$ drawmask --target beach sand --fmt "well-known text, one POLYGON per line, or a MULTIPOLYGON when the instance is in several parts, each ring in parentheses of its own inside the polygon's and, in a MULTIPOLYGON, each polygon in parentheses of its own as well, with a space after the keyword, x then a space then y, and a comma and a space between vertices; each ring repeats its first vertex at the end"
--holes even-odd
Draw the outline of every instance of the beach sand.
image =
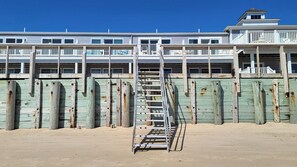
POLYGON ((113 166, 136 166, 140 167, 147 166, 153 166, 157 167, 168 166, 172 167, 176 166, 191 167, 196 166, 203 167, 205 166, 214 167, 218 166, 223 167, 254 167, 258 166, 283 167, 297 166, 297 125, 280 123, 268 123, 264 125, 260 125, 245 123, 235 124, 213 125, 212 124, 180 125, 176 130, 175 137, 169 153, 164 150, 146 150, 137 152, 135 155, 131 152, 131 146, 132 128, 110 128, 102 127, 91 130, 85 129, 68 129, 50 130, 46 129, 34 130, 36 129, 10 131, 0 130, 0 166, 6 167, 27 166, 33 167, 38 166, 68 166, 87 167, 92 166, 96 167, 113 166))

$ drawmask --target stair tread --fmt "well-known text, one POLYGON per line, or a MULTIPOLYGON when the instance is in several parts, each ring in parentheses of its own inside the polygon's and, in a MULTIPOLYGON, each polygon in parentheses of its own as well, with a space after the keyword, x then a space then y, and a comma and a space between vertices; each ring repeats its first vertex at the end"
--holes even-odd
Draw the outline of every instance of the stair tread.
POLYGON ((159 113, 145 112, 137 112, 138 115, 164 115, 164 113, 159 113))
POLYGON ((135 135, 135 137, 140 138, 146 138, 144 137, 149 138, 166 138, 167 136, 163 134, 161 135, 135 135))
POLYGON ((138 126, 139 129, 148 129, 161 130, 165 130, 165 127, 159 127, 151 126, 141 125, 143 126, 138 126))
POLYGON ((167 148, 167 144, 153 144, 145 143, 147 144, 144 143, 142 144, 134 144, 135 147, 156 147, 167 148))
POLYGON ((143 119, 139 119, 136 121, 141 122, 164 122, 164 120, 157 120, 143 119))

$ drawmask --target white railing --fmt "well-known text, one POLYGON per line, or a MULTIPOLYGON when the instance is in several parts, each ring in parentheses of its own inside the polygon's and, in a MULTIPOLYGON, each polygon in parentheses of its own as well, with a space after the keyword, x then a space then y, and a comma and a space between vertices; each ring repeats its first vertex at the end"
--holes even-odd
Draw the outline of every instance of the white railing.
POLYGON ((136 53, 134 53, 133 61, 134 67, 134 69, 135 67, 133 76, 134 78, 134 104, 133 125, 133 129, 132 146, 132 152, 134 152, 135 139, 136 131, 136 121, 137 109, 137 105, 138 89, 138 75, 139 71, 138 60, 138 54, 136 53))
POLYGON ((274 36, 274 32, 249 32, 249 43, 275 43, 274 36))
POLYGON ((297 31, 285 31, 287 32, 283 31, 280 31, 279 34, 279 39, 280 41, 278 42, 283 43, 290 43, 288 44, 293 43, 297 43, 297 31))
POLYGON ((168 152, 170 148, 171 127, 171 123, 169 117, 169 106, 167 100, 167 94, 165 85, 164 72, 164 57, 162 51, 162 50, 159 51, 160 59, 160 77, 161 89, 163 109, 164 117, 164 124, 166 138, 167 150, 168 152))
MULTIPOLYGON (((208 55, 208 50, 194 49, 189 49, 187 50, 186 51, 186 55, 205 56, 208 55)), ((214 56, 220 56, 229 55, 233 55, 233 50, 211 50, 211 55, 214 56)), ((164 56, 182 56, 182 50, 173 50, 168 49, 164 50, 164 56)))
MULTIPOLYGON (((266 67, 260 67, 260 74, 273 74, 277 72, 270 67, 268 66, 266 67)), ((248 74, 253 73, 257 73, 257 69, 259 68, 255 67, 255 68, 248 67, 242 70, 240 67, 239 72, 240 73, 246 73, 248 74)))

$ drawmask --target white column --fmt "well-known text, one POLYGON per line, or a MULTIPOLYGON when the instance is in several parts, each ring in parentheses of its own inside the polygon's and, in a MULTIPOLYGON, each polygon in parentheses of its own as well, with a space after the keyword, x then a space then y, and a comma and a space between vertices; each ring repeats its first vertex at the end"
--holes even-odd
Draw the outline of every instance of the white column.
POLYGON ((289 74, 293 73, 292 72, 292 66, 291 57, 291 53, 287 53, 287 69, 289 74))
POLYGON ((249 34, 248 30, 245 30, 246 41, 245 41, 247 45, 249 42, 249 34))
POLYGON ((274 43, 280 43, 279 38, 278 31, 276 30, 274 30, 274 43))
POLYGON ((20 72, 21 74, 25 73, 25 63, 23 62, 21 62, 20 72))
POLYGON ((254 51, 252 50, 250 54, 250 62, 251 68, 250 66, 251 70, 251 73, 255 73, 255 64, 254 55, 254 51))
POLYGON ((129 74, 132 74, 132 63, 129 63, 129 74))
POLYGON ((75 74, 78 74, 78 63, 76 61, 75 66, 75 74))

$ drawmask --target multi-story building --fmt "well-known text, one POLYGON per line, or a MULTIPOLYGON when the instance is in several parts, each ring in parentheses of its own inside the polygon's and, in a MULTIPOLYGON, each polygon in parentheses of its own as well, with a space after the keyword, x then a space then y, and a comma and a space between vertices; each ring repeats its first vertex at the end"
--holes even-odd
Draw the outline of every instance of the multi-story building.
POLYGON ((35 70, 36 77, 48 77, 57 74, 61 77, 73 76, 81 73, 83 52, 86 56, 86 75, 93 75, 108 74, 110 69, 110 73, 115 74, 121 74, 132 73, 132 62, 134 47, 136 47, 141 63, 140 68, 153 70, 155 67, 154 62, 156 62, 158 50, 162 47, 166 62, 165 73, 182 73, 182 56, 185 55, 187 60, 187 70, 188 74, 213 74, 212 76, 223 74, 231 74, 233 67, 233 46, 237 46, 237 50, 242 50, 239 54, 239 67, 241 73, 256 73, 258 67, 261 74, 272 74, 281 72, 278 46, 284 45, 287 56, 288 74, 297 72, 297 62, 294 45, 297 44, 297 26, 291 25, 278 25, 279 19, 270 19, 266 18, 266 11, 253 9, 250 9, 243 14, 235 26, 229 26, 225 28, 224 32, 203 32, 181 33, 82 33, 66 32, 62 33, 54 32, 0 32, 0 73, 4 79, 7 75, 11 78, 24 76, 29 73, 30 55, 32 52, 36 53, 35 70), (259 47, 259 68, 257 65, 255 56, 258 45, 259 47))
MULTIPOLYGON (((127 94, 120 96, 121 86, 120 82, 130 83, 132 92, 137 92, 137 82, 139 72, 160 72, 160 78, 156 81, 161 82, 164 78, 161 74, 165 73, 166 89, 163 82, 162 93, 166 92, 171 94, 155 100, 162 102, 168 98, 174 122, 214 122, 219 124, 223 121, 236 122, 240 121, 262 123, 266 121, 290 121, 297 124, 297 104, 294 93, 297 89, 296 83, 297 63, 297 25, 279 25, 279 19, 272 19, 266 18, 266 10, 249 9, 241 16, 235 26, 227 26, 223 32, 162 33, 121 33, 45 32, 0 32, 0 86, 6 85, 7 89, 0 88, 0 94, 9 94, 5 96, 0 96, 0 128, 4 126, 4 122, 8 120, 5 110, 15 110, 20 127, 48 127, 50 111, 55 111, 59 107, 61 127, 88 126, 88 122, 91 112, 97 126, 104 126, 103 121, 107 120, 106 125, 114 124, 120 117, 120 111, 124 111, 122 104, 132 113, 132 107, 136 111, 136 106, 131 106, 139 100, 131 96, 131 104, 125 99, 127 94), (54 87, 55 80, 63 85, 56 98, 61 98, 62 102, 53 101, 54 89, 49 92, 50 86, 54 87), (17 97, 9 99, 12 92, 16 92, 17 97), (14 104, 7 104, 13 99, 17 102, 14 109, 14 104), (10 81, 16 81, 19 86, 11 85, 10 81), (161 66, 164 58, 165 67, 161 66)), ((150 98, 145 106, 149 106, 153 102, 150 98)), ((161 90, 153 90, 149 89, 149 93, 161 90)), ((156 80, 149 80, 150 84, 156 80)), ((141 88, 149 87, 145 85, 141 88)))

